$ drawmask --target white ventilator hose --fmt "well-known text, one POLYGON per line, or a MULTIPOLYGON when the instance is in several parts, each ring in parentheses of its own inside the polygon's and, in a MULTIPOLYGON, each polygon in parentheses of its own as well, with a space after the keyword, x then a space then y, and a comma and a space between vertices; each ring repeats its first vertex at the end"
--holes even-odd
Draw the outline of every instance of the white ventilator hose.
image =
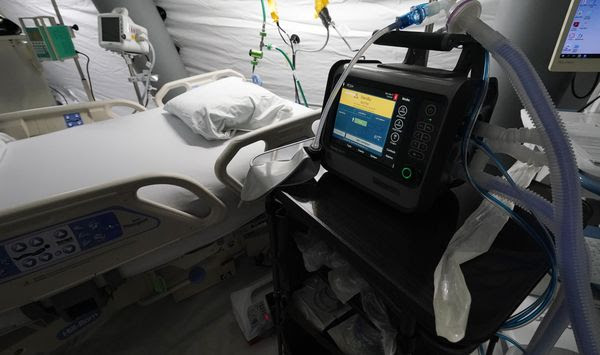
POLYGON ((524 54, 499 33, 492 29, 478 18, 467 13, 462 17, 460 13, 452 15, 449 21, 456 28, 462 28, 486 48, 505 71, 521 101, 540 133, 540 138, 547 155, 552 190, 553 216, 555 221, 557 258, 563 287, 575 336, 580 352, 584 354, 600 354, 600 340, 598 322, 593 306, 587 253, 582 230, 582 213, 580 185, 573 150, 563 124, 539 76, 524 54))

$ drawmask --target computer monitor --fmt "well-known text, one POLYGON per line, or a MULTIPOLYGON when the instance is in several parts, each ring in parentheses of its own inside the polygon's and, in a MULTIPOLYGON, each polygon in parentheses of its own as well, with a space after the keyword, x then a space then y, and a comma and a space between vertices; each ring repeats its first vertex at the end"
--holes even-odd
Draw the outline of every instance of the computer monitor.
POLYGON ((572 0, 567 14, 549 66, 549 71, 566 72, 600 72, 600 0, 572 0))

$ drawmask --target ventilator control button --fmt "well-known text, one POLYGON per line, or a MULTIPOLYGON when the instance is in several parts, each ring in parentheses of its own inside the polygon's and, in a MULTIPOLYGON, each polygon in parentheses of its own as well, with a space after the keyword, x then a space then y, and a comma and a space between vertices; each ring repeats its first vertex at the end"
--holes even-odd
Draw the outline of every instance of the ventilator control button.
POLYGON ((38 247, 44 244, 44 240, 42 238, 36 237, 29 241, 30 246, 34 247, 38 247))
POLYGON ((20 242, 13 244, 11 248, 13 251, 19 253, 27 249, 27 245, 21 242, 20 242))
POLYGON ((37 263, 37 261, 36 260, 32 258, 27 258, 29 259, 25 259, 22 263, 23 266, 27 268, 30 268, 36 265, 37 263))
POLYGON ((47 262, 51 260, 53 257, 54 256, 50 253, 44 253, 39 256, 39 260, 43 262, 47 262))
POLYGON ((73 253, 76 249, 77 248, 73 245, 68 245, 64 247, 63 246, 62 250, 65 254, 69 254, 73 253))
POLYGON ((401 105, 398 109, 398 115, 402 117, 406 116, 408 112, 408 109, 406 105, 401 105))
POLYGON ((437 108, 434 104, 430 104, 426 106, 425 111, 426 115, 430 116, 434 116, 437 112, 437 108))
POLYGON ((408 155, 413 158, 419 160, 423 160, 425 156, 424 155, 424 154, 418 151, 414 150, 410 149, 412 150, 409 150, 408 155))
POLYGON ((404 125, 404 121, 401 119, 397 119, 394 123, 394 128, 398 129, 398 130, 402 129, 404 125))
POLYGON ((397 132, 393 132, 390 137, 391 142, 393 143, 397 143, 399 141, 400 137, 400 136, 397 132))
POLYGON ((62 239, 68 236, 68 232, 64 229, 59 229, 54 233, 54 237, 58 239, 62 239))
POLYGON ((401 170, 401 174, 404 179, 407 180, 411 179, 413 175, 412 169, 408 167, 405 167, 401 170))

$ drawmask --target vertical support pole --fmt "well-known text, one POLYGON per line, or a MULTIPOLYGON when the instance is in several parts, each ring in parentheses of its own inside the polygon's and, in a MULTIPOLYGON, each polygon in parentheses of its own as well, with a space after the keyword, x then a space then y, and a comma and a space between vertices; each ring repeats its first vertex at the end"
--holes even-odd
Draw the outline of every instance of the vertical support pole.
POLYGON ((61 14, 58 7, 56 0, 51 0, 52 4, 58 20, 59 22, 59 24, 64 25, 64 22, 61 14))
MULTIPOLYGON (((84 73, 81 67, 79 60, 79 55, 73 58, 83 87, 87 97, 90 102, 95 101, 94 95, 92 93, 91 88, 89 82, 84 73)), ((52 5, 54 9, 56 16, 60 25, 65 25, 56 0, 51 0, 52 5)), ((71 30, 71 35, 73 38, 73 33, 71 30)))
POLYGON ((123 58, 124 58, 127 64, 134 88, 136 95, 137 98, 140 105, 145 106, 144 104, 142 95, 136 78, 136 74, 131 58, 129 57, 125 54, 123 54, 123 58))
POLYGON ((82 85, 90 102, 95 101, 95 99, 92 93, 88 80, 85 76, 79 61, 79 56, 77 56, 73 58, 82 83, 82 85))

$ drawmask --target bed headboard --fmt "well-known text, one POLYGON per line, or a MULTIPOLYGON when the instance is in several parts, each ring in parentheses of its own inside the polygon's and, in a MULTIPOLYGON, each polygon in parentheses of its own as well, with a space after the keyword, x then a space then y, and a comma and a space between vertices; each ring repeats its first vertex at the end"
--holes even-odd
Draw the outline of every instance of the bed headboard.
POLYGON ((154 97, 155 102, 158 107, 162 107, 166 104, 163 101, 165 97, 171 90, 183 87, 187 91, 197 86, 199 86, 227 77, 239 77, 245 79, 243 75, 231 69, 226 69, 197 75, 186 78, 173 81, 164 84, 154 97))

